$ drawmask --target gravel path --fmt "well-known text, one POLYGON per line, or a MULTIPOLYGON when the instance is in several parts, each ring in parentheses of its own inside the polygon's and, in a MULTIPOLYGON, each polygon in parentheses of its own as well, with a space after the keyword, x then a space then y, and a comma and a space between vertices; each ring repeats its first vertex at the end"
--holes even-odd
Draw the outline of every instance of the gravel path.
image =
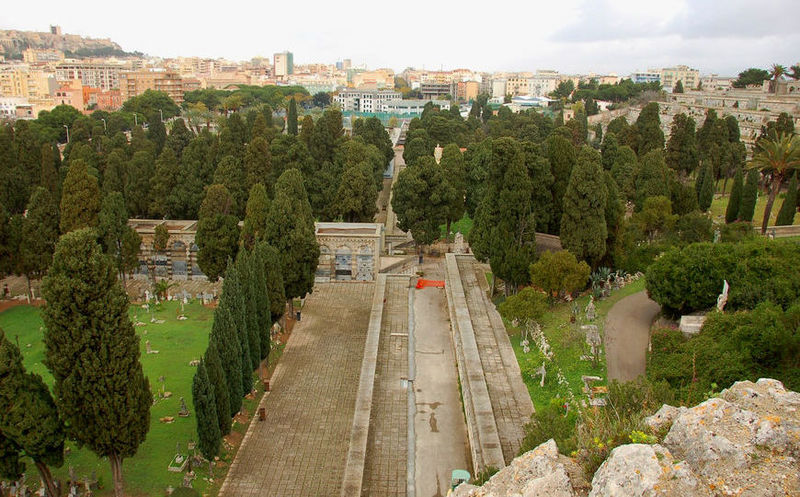
POLYGON ((605 336, 606 356, 608 380, 630 381, 645 373, 646 361, 646 355, 649 339, 649 332, 652 321, 660 309, 659 305, 648 297, 645 290, 622 299, 613 306, 606 317, 605 328, 605 336))

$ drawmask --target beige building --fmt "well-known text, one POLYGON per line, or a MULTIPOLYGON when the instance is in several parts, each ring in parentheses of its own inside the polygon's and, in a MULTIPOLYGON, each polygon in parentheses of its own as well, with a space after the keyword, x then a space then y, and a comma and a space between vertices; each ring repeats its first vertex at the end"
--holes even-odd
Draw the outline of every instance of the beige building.
POLYGON ((383 224, 363 223, 315 223, 317 240, 320 246, 320 257, 315 280, 321 282, 334 281, 371 281, 375 280, 380 270, 380 255, 383 251, 384 241, 384 228, 383 224))
POLYGON ((34 69, 27 65, 15 65, 0 69, 0 95, 7 97, 20 97, 28 99, 36 99, 50 96, 51 92, 56 86, 53 74, 44 71, 40 69, 34 69))
POLYGON ((353 86, 357 88, 394 88, 394 79, 395 75, 393 69, 376 69, 378 70, 370 71, 360 72, 353 75, 352 80, 353 86))
POLYGON ((147 90, 161 91, 167 94, 179 105, 183 102, 183 98, 184 92, 199 88, 200 84, 199 80, 187 80, 186 83, 177 71, 132 71, 130 72, 122 72, 119 76, 121 95, 123 102, 134 96, 140 95, 147 90))
POLYGON ((45 63, 60 62, 64 60, 64 54, 61 50, 53 49, 37 49, 29 48, 23 51, 23 61, 26 63, 45 63))
POLYGON ((124 66, 112 64, 88 62, 66 61, 56 65, 55 72, 56 81, 65 82, 73 80, 80 80, 83 86, 107 90, 119 88, 119 78, 124 66))
POLYGON ((273 59, 274 63, 273 76, 277 78, 285 77, 294 73, 293 54, 287 51, 288 52, 275 53, 273 59))
POLYGON ((660 69, 660 79, 662 87, 670 91, 674 88, 678 81, 681 81, 684 89, 695 89, 700 81, 699 70, 690 68, 684 65, 677 65, 679 66, 660 69))

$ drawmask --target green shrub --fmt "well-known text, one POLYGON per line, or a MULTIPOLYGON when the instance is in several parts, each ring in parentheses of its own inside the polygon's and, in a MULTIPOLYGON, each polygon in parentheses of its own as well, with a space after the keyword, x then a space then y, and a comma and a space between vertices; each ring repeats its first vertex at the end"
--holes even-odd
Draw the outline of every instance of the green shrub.
POLYGON ((694 211, 681 216, 678 219, 675 226, 675 230, 679 239, 683 243, 694 243, 707 241, 711 241, 713 236, 712 227, 713 223, 709 217, 699 211, 694 211))
POLYGON ((756 238, 756 234, 751 223, 744 221, 739 221, 723 225, 721 228, 721 242, 737 242, 749 240, 756 238))
POLYGON ((800 245, 791 242, 756 239, 747 242, 737 243, 699 243, 689 245, 681 250, 670 249, 647 269, 647 289, 650 296, 668 313, 683 314, 713 307, 726 279, 730 285, 728 309, 752 309, 761 302, 770 301, 786 308, 800 297, 800 272, 793 269, 800 258, 800 245))
POLYGON ((577 413, 571 409, 565 413, 564 407, 565 401, 561 399, 552 399, 549 405, 536 411, 533 415, 530 422, 525 425, 525 436, 521 444, 519 455, 533 449, 552 438, 556 443, 561 453, 568 454, 576 450, 575 430, 577 417, 577 413))
POLYGON ((470 482, 472 485, 481 486, 487 482, 491 477, 499 471, 498 467, 492 466, 488 466, 475 475, 470 482))
POLYGON ((548 309, 548 299, 546 295, 532 288, 528 287, 509 297, 498 306, 499 313, 509 321, 515 321, 522 325, 527 321, 538 321, 548 309))
POLYGON ((555 252, 546 252, 541 255, 538 261, 530 266, 530 273, 532 283, 542 289, 550 296, 556 298, 571 294, 585 288, 590 274, 590 268, 586 262, 578 260, 573 254, 566 250, 555 252))

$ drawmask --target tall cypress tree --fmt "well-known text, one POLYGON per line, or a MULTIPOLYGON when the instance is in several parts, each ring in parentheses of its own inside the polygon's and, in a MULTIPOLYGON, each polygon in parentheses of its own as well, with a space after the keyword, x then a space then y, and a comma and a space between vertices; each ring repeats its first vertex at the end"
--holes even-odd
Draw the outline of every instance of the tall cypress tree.
POLYGON ((229 394, 229 414, 232 418, 240 411, 244 394, 242 387, 242 353, 236 323, 228 307, 219 305, 214 313, 214 319, 209 339, 210 343, 213 342, 219 357, 224 372, 229 394))
POLYGON ((637 151, 640 158, 652 150, 663 150, 664 146, 664 134, 661 128, 659 113, 659 105, 655 102, 649 102, 642 110, 634 126, 637 135, 638 147, 637 151))
POLYGON ((56 247, 52 266, 42 285, 42 292, 47 302, 42 314, 45 327, 45 363, 55 379, 54 396, 60 415, 65 422, 68 436, 80 444, 88 447, 100 457, 107 457, 111 465, 115 496, 123 497, 122 460, 134 455, 147 434, 150 424, 149 411, 152 399, 148 380, 144 376, 140 360, 140 344, 128 315, 128 298, 119 284, 113 262, 102 253, 93 230, 83 229, 62 236, 56 247))
POLYGON ((580 259, 586 260, 594 268, 605 255, 607 250, 606 244, 608 229, 605 215, 608 199, 608 194, 603 173, 600 154, 587 146, 583 146, 564 196, 564 205, 560 236, 563 247, 580 259))
POLYGON ((525 156, 525 163, 528 175, 531 181, 532 188, 531 193, 531 207, 536 223, 537 230, 546 232, 549 226, 553 224, 551 219, 553 208, 553 200, 552 193, 553 177, 550 168, 549 160, 542 154, 539 146, 529 141, 523 141, 522 146, 525 156))
POLYGON ((741 168, 739 168, 736 173, 732 189, 730 194, 725 216, 726 223, 731 223, 737 220, 742 201, 743 185, 743 173, 741 168))
POLYGON ((741 204, 738 216, 739 221, 752 222, 758 195, 758 185, 760 177, 759 171, 756 169, 750 169, 747 174, 746 181, 742 193, 742 197, 741 204))
POLYGON ((166 218, 172 218, 175 214, 171 199, 176 186, 180 172, 180 168, 177 157, 173 149, 169 147, 164 147, 156 162, 155 170, 153 175, 150 179, 150 202, 149 211, 151 216, 157 219, 166 218))
MULTIPOLYGON (((553 179, 553 215, 552 219, 553 224, 546 232, 553 233, 558 233, 562 217, 563 207, 563 198, 573 169, 575 165, 577 156, 575 148, 571 142, 562 136, 554 134, 547 139, 547 151, 550 162, 553 179)), ((540 227, 540 231, 545 231, 540 227)))
POLYGON ((245 152, 244 161, 244 169, 246 177, 247 188, 250 189, 256 184, 261 183, 266 183, 271 173, 271 155, 269 149, 269 145, 266 139, 260 136, 255 136, 248 144, 245 152))
POLYGON ((84 161, 80 160, 71 161, 62 189, 62 195, 60 207, 60 224, 61 232, 65 233, 82 228, 97 226, 97 218, 100 208, 101 197, 97 179, 88 174, 88 167, 84 161))
POLYGON ((683 175, 689 175, 697 169, 698 165, 698 152, 695 128, 696 126, 694 119, 682 113, 678 113, 673 119, 671 126, 671 134, 666 146, 666 150, 665 161, 667 166, 683 175))
POLYGON ((636 194, 635 199, 637 211, 641 210, 646 199, 650 197, 661 196, 669 197, 668 170, 665 164, 663 151, 659 150, 653 150, 641 157, 640 165, 636 179, 636 194))
POLYGON ((209 462, 209 474, 213 473, 213 459, 219 455, 221 444, 221 436, 216 409, 216 402, 214 388, 210 381, 206 371, 205 363, 201 360, 193 377, 192 388, 193 405, 197 422, 198 444, 201 453, 209 462))
POLYGON ((795 173, 790 180, 785 198, 780 210, 778 213, 776 221, 776 226, 790 225, 794 224, 794 220, 797 209, 797 201, 798 185, 797 174, 795 173))
POLYGON ((136 151, 128 164, 124 194, 129 212, 133 217, 146 216, 150 208, 150 199, 151 179, 154 175, 155 168, 154 164, 155 160, 155 156, 149 151, 136 151))
POLYGON ((714 176, 709 163, 704 166, 705 171, 703 176, 698 199, 698 204, 701 210, 705 212, 709 209, 713 200, 714 190, 714 176))
POLYGON ((28 293, 31 294, 30 281, 44 276, 50 266, 55 246, 59 236, 58 215, 57 205, 51 193, 43 187, 39 186, 34 190, 27 207, 27 214, 23 222, 22 244, 21 242, 18 255, 22 260, 22 268, 28 283, 28 293))
MULTIPOLYGON (((258 248, 264 243, 258 243, 253 249, 251 253, 251 265, 254 290, 253 300, 255 300, 258 325, 259 348, 261 360, 267 359, 270 351, 270 334, 273 321, 271 320, 270 303, 268 289, 267 275, 264 258, 264 252, 258 248)), ((283 298, 279 301, 283 304, 283 298)))
POLYGON ((244 223, 241 235, 241 242, 243 246, 249 249, 253 248, 257 242, 264 239, 270 205, 266 190, 263 184, 257 182, 250 190, 246 208, 244 223))
POLYGON ((278 250, 281 258, 285 295, 287 299, 302 297, 312 291, 320 251, 315 235, 315 228, 310 206, 300 171, 291 168, 283 173, 276 184, 274 200, 269 212, 265 240, 278 250))
POLYGON ((0 479, 15 481, 20 479, 25 471, 25 465, 21 460, 20 447, 10 439, 6 437, 0 431, 0 479))
POLYGON ((242 282, 236 266, 233 261, 229 259, 222 287, 222 296, 219 301, 219 307, 225 308, 229 311, 234 327, 234 331, 239 344, 239 349, 241 356, 240 367, 243 396, 247 394, 252 390, 253 381, 252 377, 254 368, 251 363, 250 343, 250 337, 245 300, 242 282))
POLYGON ((101 210, 98 219, 98 238, 103 249, 113 260, 125 287, 126 283, 126 274, 138 266, 138 256, 141 244, 141 237, 134 229, 127 224, 128 214, 122 194, 118 192, 112 192, 103 198, 101 210))
POLYGON ((56 199, 60 198, 60 186, 59 175, 55 156, 60 152, 50 143, 43 143, 41 149, 41 186, 47 189, 53 196, 56 199))
POLYGON ((264 269, 265 273, 271 318, 271 324, 278 321, 285 311, 286 300, 280 254, 277 249, 266 242, 261 242, 255 246, 264 264, 264 269))
MULTIPOLYGON (((304 115, 299 133, 299 137, 302 142, 308 147, 310 143, 314 128, 314 123, 313 118, 310 114, 305 116, 304 115)), ((354 132, 355 135, 355 129, 354 132)))
POLYGON ((618 151, 617 157, 611 169, 611 174, 624 198, 630 201, 634 200, 636 195, 636 179, 638 175, 639 166, 637 157, 633 149, 627 146, 621 146, 618 151))
POLYGON ((228 259, 235 257, 239 238, 238 227, 238 220, 233 213, 234 202, 225 186, 218 184, 214 184, 207 188, 206 195, 200 208, 196 241, 199 248, 198 263, 203 272, 212 281, 216 281, 224 272, 228 259))
POLYGON ((244 248, 238 254, 235 266, 240 283, 242 296, 244 301, 246 325, 248 333, 249 349, 251 361, 251 377, 254 369, 258 368, 261 358, 261 348, 257 288, 254 280, 253 255, 248 249, 244 248))
POLYGON ((619 144, 615 134, 613 133, 607 133, 602 143, 601 151, 603 168, 606 170, 610 171, 617 158, 619 151, 619 144))
POLYGON ((218 351, 217 350, 217 341, 210 341, 205 353, 204 358, 208 379, 214 390, 217 416, 220 433, 224 435, 229 433, 231 429, 230 398, 225 371, 221 363, 218 351))
POLYGON ((287 113, 287 123, 288 133, 296 136, 298 133, 298 118, 296 104, 294 97, 292 97, 289 102, 287 113))
POLYGON ((56 487, 48 466, 60 467, 63 463, 64 435, 64 427, 49 390, 39 375, 25 372, 19 349, 8 341, 0 329, 0 400, 5 408, 0 411, 0 437, 6 437, 27 455, 32 458, 50 495, 57 496, 56 487))

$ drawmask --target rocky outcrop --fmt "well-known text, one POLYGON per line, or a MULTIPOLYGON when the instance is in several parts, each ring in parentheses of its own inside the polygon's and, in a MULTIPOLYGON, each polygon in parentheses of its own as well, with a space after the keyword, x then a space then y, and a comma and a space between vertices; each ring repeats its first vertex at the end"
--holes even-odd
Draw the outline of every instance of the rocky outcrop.
MULTIPOLYGON (((738 382, 718 396, 691 408, 664 406, 644 422, 654 433, 667 434, 659 445, 629 444, 615 448, 593 476, 589 497, 621 496, 800 496, 800 394, 786 390, 778 380, 762 379, 755 382, 738 382)), ((461 496, 502 497, 563 496, 586 495, 587 487, 573 461, 558 453, 555 443, 551 440, 516 459, 481 487, 462 485, 454 495, 461 496)))
POLYGON ((27 48, 44 49, 56 49, 69 52, 94 51, 105 51, 122 52, 121 46, 109 39, 98 39, 69 34, 58 35, 45 32, 39 32, 12 30, 0 30, 0 52, 9 57, 18 55, 27 48))

